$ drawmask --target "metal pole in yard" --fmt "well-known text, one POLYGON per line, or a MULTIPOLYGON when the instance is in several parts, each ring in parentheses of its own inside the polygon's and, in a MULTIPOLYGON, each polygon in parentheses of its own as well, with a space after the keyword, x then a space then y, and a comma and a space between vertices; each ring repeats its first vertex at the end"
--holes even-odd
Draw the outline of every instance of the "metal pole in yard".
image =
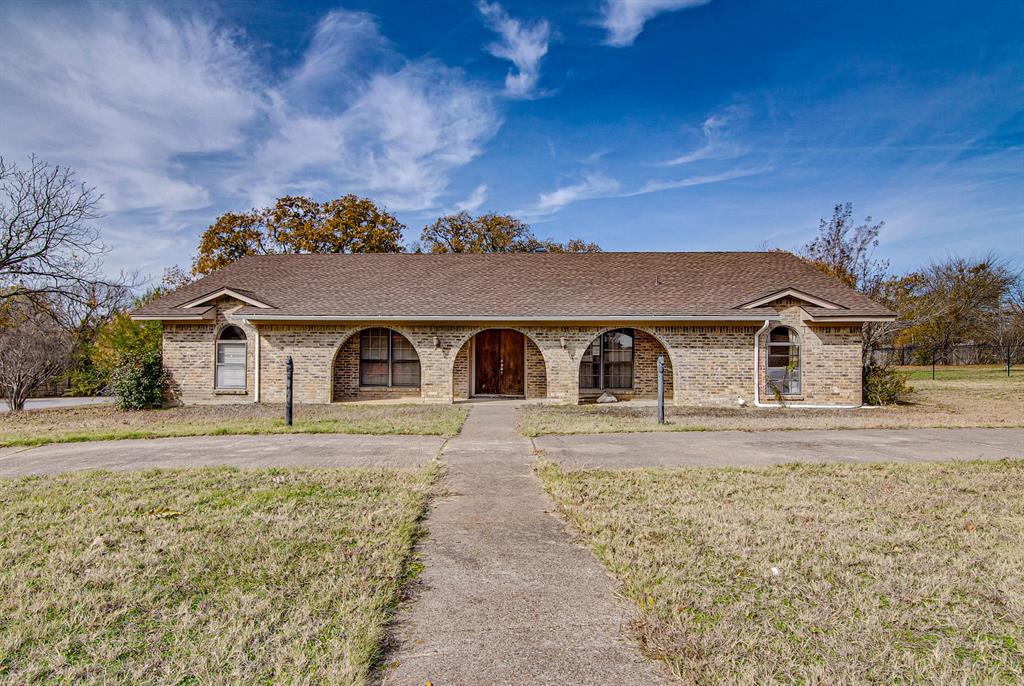
POLYGON ((288 356, 286 362, 286 390, 285 413, 285 424, 292 427, 293 419, 293 369, 294 367, 292 357, 288 356))
POLYGON ((931 356, 932 375, 932 379, 934 382, 935 378, 935 366, 936 362, 935 357, 935 352, 933 348, 931 356))
POLYGON ((659 355, 657 363, 658 375, 658 424, 665 424, 665 410, 664 406, 665 392, 665 361, 663 355, 659 355))

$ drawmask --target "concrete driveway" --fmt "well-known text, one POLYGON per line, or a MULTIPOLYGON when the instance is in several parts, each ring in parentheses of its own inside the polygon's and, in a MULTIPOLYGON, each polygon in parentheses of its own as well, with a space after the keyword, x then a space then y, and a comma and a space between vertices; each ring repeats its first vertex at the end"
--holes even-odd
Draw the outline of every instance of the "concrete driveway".
POLYGON ((320 434, 290 434, 286 435, 223 436, 150 439, 54 444, 31 448, 0 448, 0 477, 8 477, 91 469, 124 470, 210 466, 257 467, 361 467, 380 466, 413 468, 424 464, 438 454, 446 438, 430 436, 375 436, 320 434))
MULTIPOLYGON (((31 398, 26 401, 25 409, 40 409, 59 408, 78 407, 96 405, 113 404, 113 397, 63 397, 31 398)), ((4 413, 9 411, 8 401, 0 400, 0 413, 4 413)))
POLYGON ((754 432, 727 431, 709 432, 674 432, 556 436, 542 436, 534 439, 534 446, 548 458, 568 468, 602 467, 611 468, 709 466, 758 466, 798 461, 809 462, 864 462, 877 461, 910 462, 935 460, 1024 458, 1024 429, 916 429, 900 430, 881 429, 877 430, 837 430, 754 432))

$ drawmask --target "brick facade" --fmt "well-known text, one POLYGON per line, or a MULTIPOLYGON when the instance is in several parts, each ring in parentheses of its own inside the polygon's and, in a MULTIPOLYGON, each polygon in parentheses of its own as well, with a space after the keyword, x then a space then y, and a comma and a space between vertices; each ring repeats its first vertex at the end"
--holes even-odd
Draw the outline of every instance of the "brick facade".
POLYGON ((252 402, 255 383, 253 374, 254 366, 256 329, 232 313, 245 304, 229 298, 223 298, 217 302, 216 320, 207 323, 165 322, 163 328, 163 363, 168 376, 167 395, 168 402, 174 404, 199 404, 252 402), (216 339, 223 328, 232 324, 241 328, 247 336, 246 359, 246 390, 215 390, 216 339))
MULTIPOLYGON (((786 403, 829 404, 860 404, 862 400, 862 364, 861 329, 859 325, 811 325, 801 319, 800 301, 788 298, 774 303, 782 321, 772 326, 786 326, 796 332, 800 346, 801 384, 800 394, 786 397, 786 403)), ((775 402, 776 398, 766 379, 768 335, 766 331, 760 351, 760 361, 762 372, 762 401, 775 402)))
MULTIPOLYGON (((381 321, 354 323, 260 323, 257 330, 231 314, 240 304, 226 298, 219 302, 216 323, 164 323, 164 361, 170 378, 169 400, 185 403, 284 401, 285 359, 290 355, 294 362, 294 399, 303 403, 327 403, 335 400, 383 397, 419 397, 423 402, 448 403, 470 395, 472 336, 486 328, 514 328, 526 336, 526 397, 569 403, 580 402, 579 367, 586 348, 595 337, 617 325, 567 324, 552 326, 494 322, 485 326, 465 324, 393 324, 381 321), (358 389, 358 331, 371 326, 387 326, 407 337, 420 357, 421 385, 419 389, 358 389), (244 393, 223 393, 213 388, 216 332, 229 323, 239 324, 247 334, 247 387, 244 393), (257 373, 259 377, 259 398, 255 396, 257 373)), ((620 325, 636 329, 633 397, 652 398, 656 393, 656 359, 666 353, 666 396, 678 405, 733 404, 740 398, 752 401, 754 378, 753 341, 757 324, 620 325)), ((793 403, 860 404, 860 326, 811 325, 803 321, 798 303, 781 301, 775 304, 784 322, 800 334, 804 392, 793 403)), ((763 384, 766 335, 761 346, 763 384)), ((763 401, 773 400, 771 392, 761 392, 763 401)))

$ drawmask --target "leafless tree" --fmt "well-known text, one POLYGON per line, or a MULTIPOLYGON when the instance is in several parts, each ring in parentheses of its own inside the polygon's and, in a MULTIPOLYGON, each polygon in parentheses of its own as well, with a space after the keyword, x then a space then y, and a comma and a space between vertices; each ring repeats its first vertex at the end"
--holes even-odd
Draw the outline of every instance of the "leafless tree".
POLYGON ((871 297, 875 297, 888 276, 888 261, 874 259, 874 251, 879 242, 878 237, 885 222, 872 223, 872 218, 868 215, 863 224, 855 225, 852 203, 834 205, 832 218, 819 220, 819 234, 799 251, 800 256, 824 272, 871 297))
POLYGON ((1001 307, 995 317, 992 335, 993 342, 997 345, 1004 357, 1007 375, 1010 376, 1014 352, 1024 347, 1024 275, 1018 273, 1013 284, 1008 289, 1001 307))
POLYGON ((57 320, 50 311, 37 300, 23 296, 15 299, 8 299, 3 303, 0 325, 0 391, 13 412, 22 410, 28 397, 39 387, 65 372, 69 364, 72 341, 71 334, 59 325, 57 320))
POLYGON ((103 246, 98 231, 91 222, 98 218, 99 195, 93 189, 78 182, 73 171, 64 167, 50 165, 31 155, 27 168, 21 168, 0 156, 0 302, 13 298, 44 298, 55 295, 71 298, 87 298, 95 287, 134 286, 134 278, 123 275, 117 279, 106 279, 102 273, 103 246))

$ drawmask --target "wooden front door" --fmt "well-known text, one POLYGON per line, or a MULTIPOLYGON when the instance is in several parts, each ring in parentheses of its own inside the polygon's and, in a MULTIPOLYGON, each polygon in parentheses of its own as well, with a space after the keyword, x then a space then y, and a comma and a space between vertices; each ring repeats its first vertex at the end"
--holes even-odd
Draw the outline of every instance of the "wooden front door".
POLYGON ((474 370, 476 395, 500 395, 523 396, 525 387, 525 339, 522 333, 508 329, 489 329, 476 334, 474 370))

